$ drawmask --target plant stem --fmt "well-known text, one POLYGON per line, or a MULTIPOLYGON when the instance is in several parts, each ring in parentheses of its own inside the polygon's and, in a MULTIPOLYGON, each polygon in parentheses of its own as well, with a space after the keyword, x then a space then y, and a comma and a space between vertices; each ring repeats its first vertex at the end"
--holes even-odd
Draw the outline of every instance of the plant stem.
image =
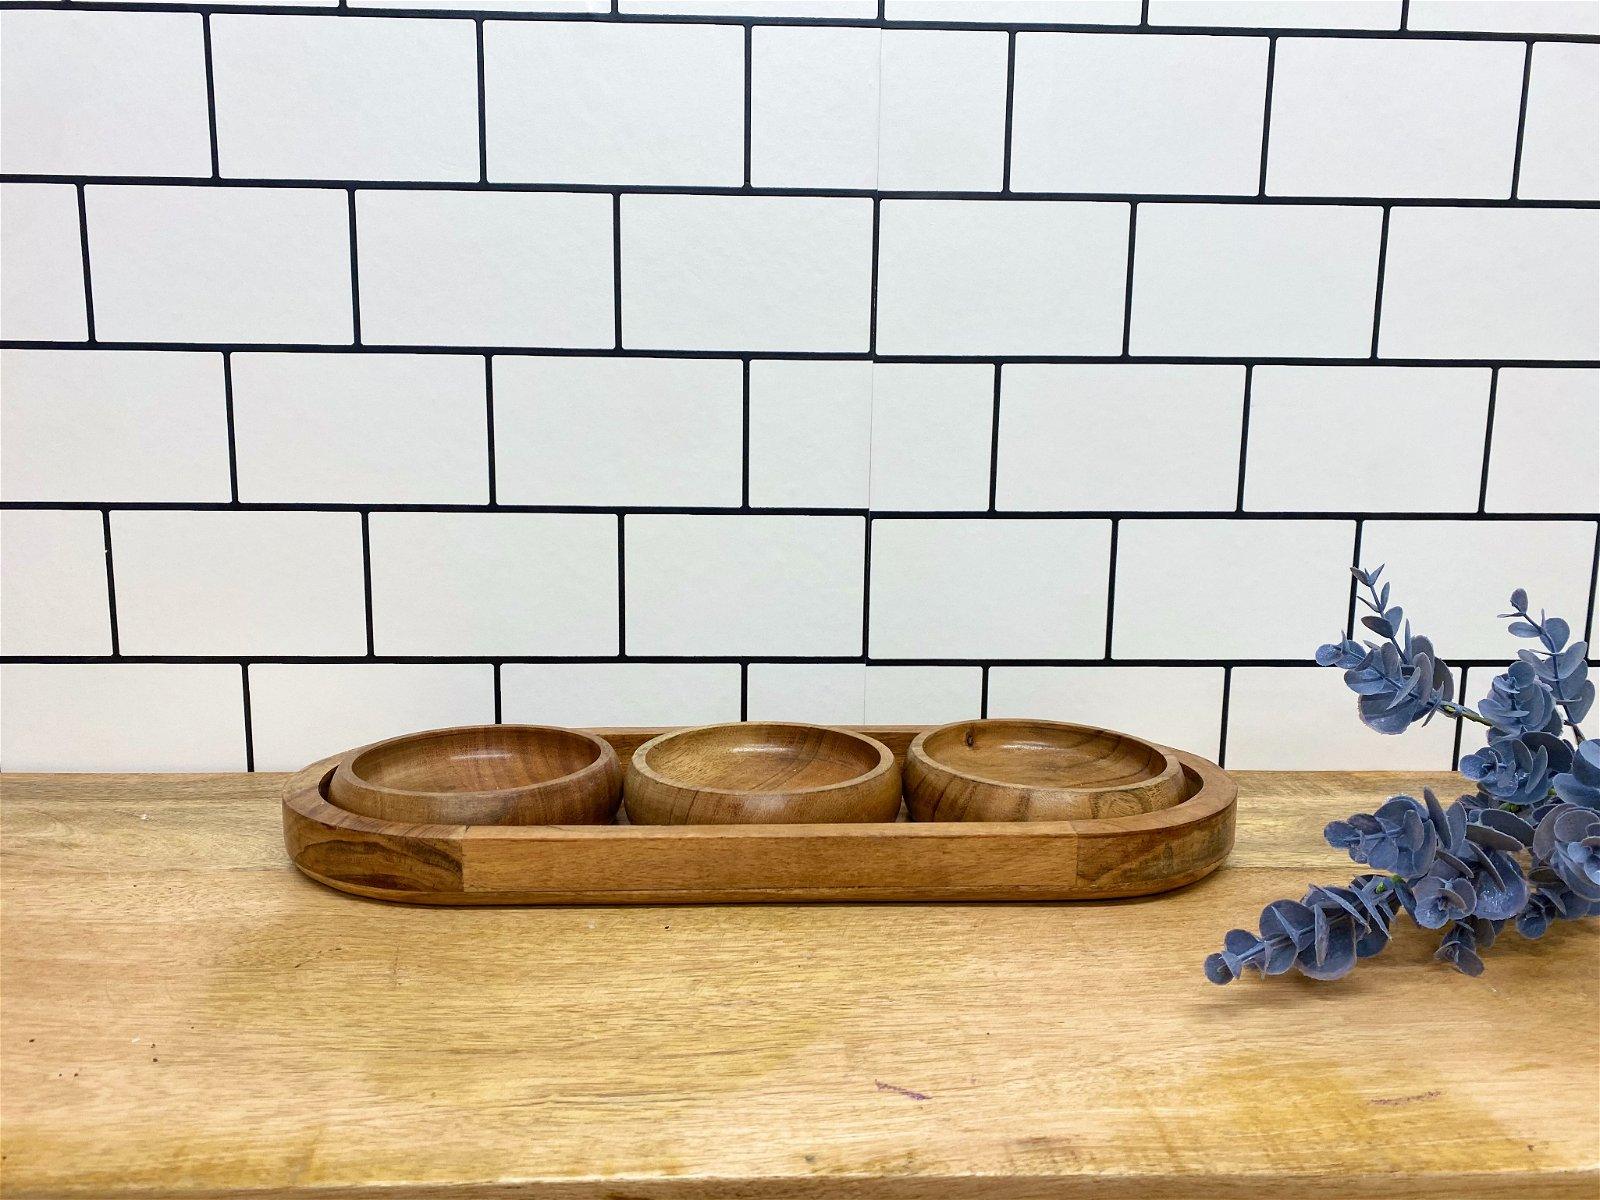
POLYGON ((1492 728, 1494 724, 1469 708, 1451 703, 1446 702, 1439 705, 1440 710, 1448 716, 1462 718, 1475 723, 1492 728))

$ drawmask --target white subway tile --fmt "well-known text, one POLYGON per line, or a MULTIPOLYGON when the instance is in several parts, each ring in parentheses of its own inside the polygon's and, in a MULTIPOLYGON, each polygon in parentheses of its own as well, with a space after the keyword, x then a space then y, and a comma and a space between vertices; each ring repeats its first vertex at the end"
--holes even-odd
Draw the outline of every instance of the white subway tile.
POLYGON ((1600 45, 1541 43, 1534 46, 1517 196, 1528 199, 1594 200, 1600 197, 1600 45))
POLYGON ((244 354, 231 357, 239 497, 244 502, 470 504, 488 501, 486 384, 484 360, 478 356, 377 354, 244 354))
POLYGON ((602 194, 546 193, 488 193, 359 191, 357 205, 362 333, 369 343, 516 346, 611 347, 615 336, 611 198, 602 194))
POLYGON ((868 495, 873 396, 873 364, 865 361, 757 360, 750 363, 749 471, 751 504, 758 507, 866 508, 868 495))
POLYGON ((877 0, 621 0, 620 12, 647 15, 678 15, 780 17, 870 19, 877 14, 877 0))
POLYGON ((1401 0, 1149 0, 1148 18, 1150 25, 1204 26, 1262 28, 1374 29, 1396 30, 1400 27, 1401 0))
POLYGON ((740 505, 742 488, 742 365, 736 360, 500 356, 495 361, 495 429, 498 501, 515 504, 602 506, 740 505))
POLYGON ((990 364, 879 364, 873 367, 870 494, 872 508, 880 510, 982 510, 988 505, 990 444, 993 419, 994 369, 990 364))
POLYGON ((1000 190, 1003 180, 1007 86, 1008 38, 998 31, 889 30, 882 34, 882 93, 877 152, 877 187, 890 190, 1000 190))
POLYGON ((1592 0, 1412 0, 1408 11, 1407 28, 1417 30, 1600 34, 1600 6, 1592 0))
POLYGON ((1451 767, 1456 722, 1438 715, 1426 726, 1414 726, 1400 735, 1382 735, 1361 724, 1357 714, 1357 697, 1345 686, 1339 669, 1312 667, 1278 668, 1244 667, 1233 670, 1230 690, 1227 767, 1237 770, 1381 770, 1448 771, 1451 767))
POLYGON ((1215 667, 1171 667, 1084 666, 1080 667, 994 667, 989 679, 989 716, 997 717, 1042 718, 1114 729, 1215 759, 1219 748, 1223 670, 1215 667))
POLYGON ((1387 357, 1600 359, 1600 281, 1593 266, 1600 255, 1600 211, 1584 211, 1417 207, 1395 209, 1391 216, 1386 263, 1379 353, 1387 357))
POLYGON ((880 214, 878 352, 886 354, 1106 354, 1119 350, 1123 325, 1129 208, 1127 204, 1029 201, 883 201, 880 214))
POLYGON ((479 175, 475 32, 473 22, 436 19, 349 20, 341 16, 216 15, 211 31, 219 164, 222 175, 248 178, 450 180, 476 180, 479 175))
POLYGON ((946 21, 954 23, 1123 24, 1138 25, 1141 14, 1140 0, 886 0, 886 18, 891 21, 946 21))
POLYGON ((569 727, 638 727, 710 724, 737 721, 740 713, 740 667, 735 663, 552 663, 548 664, 504 664, 501 675, 502 715, 507 722, 554 724, 569 727))
POLYGON ((110 516, 121 651, 133 655, 352 655, 366 650, 360 519, 356 513, 203 511, 116 511, 110 516))
POLYGON ((1271 195, 1502 197, 1509 196, 1521 91, 1524 47, 1512 42, 1309 38, 1281 38, 1277 44, 1266 190, 1271 195))
POLYGON ((338 190, 274 188, 91 185, 85 189, 97 335, 105 340, 333 344, 351 342, 352 331, 347 197, 338 190))
POLYGON ((871 666, 866 670, 864 722, 872 724, 942 724, 980 716, 983 672, 977 667, 871 666))
POLYGON ((211 172, 202 19, 197 13, 13 11, 0 14, 0 102, 7 115, 0 138, 0 160, 7 172, 45 174, 124 174, 150 176, 207 176, 211 172))
POLYGON ((668 185, 740 185, 743 181, 744 31, 733 25, 488 21, 483 26, 488 174, 491 180, 668 185))
POLYGON ((623 198, 621 211, 623 344, 631 348, 784 351, 864 351, 868 347, 871 282, 872 203, 864 198, 630 195, 623 198))
MULTIPOLYGON (((504 12, 603 14, 611 12, 611 0, 348 0, 349 7, 356 8, 366 7, 460 11, 471 13, 485 11, 504 12)), ((327 3, 338 3, 338 0, 321 0, 327 3)))
POLYGON ((1327 367, 1259 366, 1254 370, 1246 471, 1245 508, 1260 511, 1472 511, 1477 505, 1490 377, 1488 368, 1327 367))
POLYGON ((996 501, 1000 510, 1161 510, 1233 509, 1236 500, 1244 378, 1241 366, 1087 364, 1065 365, 1007 364, 1002 372, 996 501))
POLYGON ((86 302, 76 192, 71 185, 0 184, 0 335, 8 339, 79 340, 87 336, 86 302))
POLYGON ((6 702, 0 706, 0 737, 7 771, 149 772, 154 771, 243 771, 246 765, 242 685, 239 666, 230 664, 8 664, 0 667, 0 684, 6 702))
POLYGON ((1312 658, 1316 647, 1343 631, 1347 615, 1350 561, 1355 529, 1352 520, 1123 520, 1119 540, 1112 653, 1117 658, 1312 658))
POLYGON ((1138 215, 1130 349, 1133 354, 1208 355, 1367 356, 1371 344, 1381 213, 1377 207, 1140 204, 1138 215))
POLYGON ((455 726, 494 724, 493 668, 488 664, 257 664, 249 666, 253 750, 256 770, 291 771, 347 750, 410 732, 455 726))
POLYGON ((874 188, 878 182, 881 33, 873 28, 757 26, 752 32, 751 129, 751 183, 765 187, 874 188))
POLYGON ((9 655, 101 655, 111 653, 111 642, 104 538, 101 513, 94 511, 11 510, 0 514, 0 651, 9 655))
POLYGON ((627 647, 630 653, 653 655, 842 655, 860 652, 865 522, 858 517, 645 515, 626 518, 627 647))
POLYGON ((869 652, 876 658, 1024 658, 1097 656, 1104 648, 1110 523, 1098 520, 892 519, 873 522, 869 652))
POLYGON ((863 723, 866 667, 860 663, 809 663, 797 664, 753 663, 749 665, 747 717, 752 721, 794 721, 821 724, 859 725, 863 723))
POLYGON ((1506 633, 1507 621, 1496 616, 1509 610, 1508 598, 1515 587, 1526 588, 1533 607, 1567 619, 1579 630, 1588 599, 1595 537, 1594 521, 1368 521, 1363 530, 1361 564, 1370 568, 1385 564, 1384 581, 1392 583, 1391 603, 1402 607, 1417 633, 1427 634, 1446 661, 1467 658, 1508 660, 1529 644, 1506 633))
POLYGON ((75 350, 7 350, 0 353, 0 496, 9 501, 227 501, 231 497, 222 356, 208 353, 75 350))
POLYGON ((617 518, 610 515, 571 514, 386 512, 372 514, 370 521, 374 647, 379 655, 609 655, 618 651, 617 518))
POLYGON ((1256 194, 1259 181, 1268 43, 1266 38, 1036 33, 1017 35, 1011 186, 1020 191, 1080 191, 1230 194, 1256 194))
POLYGON ((1600 385, 1600 372, 1592 369, 1502 369, 1498 379, 1485 508, 1491 512, 1591 512, 1600 509, 1600 385))

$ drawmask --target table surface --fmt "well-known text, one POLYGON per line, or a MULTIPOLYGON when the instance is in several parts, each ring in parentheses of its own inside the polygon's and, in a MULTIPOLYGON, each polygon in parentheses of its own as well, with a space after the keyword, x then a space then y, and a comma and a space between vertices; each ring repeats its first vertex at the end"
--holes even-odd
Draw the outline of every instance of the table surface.
POLYGON ((0 930, 0 1179, 7 1197, 165 1195, 513 1197, 1033 1197, 1594 1196, 1600 1185, 1600 928, 1567 924, 1533 944, 1508 933, 1477 980, 1430 963, 1434 939, 1404 924, 1391 950, 1335 984, 1291 976, 1212 987, 1199 968, 1229 926, 1250 924, 1262 904, 1353 872, 1319 837, 1324 822, 1448 776, 1242 773, 1237 849, 1219 874, 1170 896, 1104 903, 471 909, 403 908, 337 894, 296 874, 283 854, 278 799, 284 776, 3 776, 3 926, 0 930))

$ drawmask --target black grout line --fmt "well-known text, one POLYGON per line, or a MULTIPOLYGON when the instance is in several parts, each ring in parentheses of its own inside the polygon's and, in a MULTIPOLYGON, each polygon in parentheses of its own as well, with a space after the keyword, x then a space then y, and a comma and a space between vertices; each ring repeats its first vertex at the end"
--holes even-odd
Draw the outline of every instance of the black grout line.
POLYGON ((1015 191, 939 189, 890 189, 740 185, 639 184, 615 182, 418 180, 383 178, 343 178, 163 176, 0 172, 0 182, 11 183, 263 189, 343 191, 362 190, 440 191, 473 194, 487 192, 761 197, 815 199, 964 200, 1001 204, 1044 201, 1194 205, 1437 208, 1538 209, 1593 211, 1600 208, 1600 199, 1574 199, 1343 195, 1324 196, 1090 191, 1015 191))
POLYGON ((1509 196, 1513 201, 1517 198, 1520 182, 1528 102, 1530 87, 1534 41, 1530 39, 1526 44, 1513 161, 1511 184, 1509 196))
POLYGON ((111 653, 111 658, 115 659, 120 657, 120 640, 116 598, 114 565, 110 519, 110 508, 101 509, 106 581, 111 653))
POLYGON ((743 34, 744 48, 743 109, 743 181, 746 188, 751 187, 752 169, 752 145, 753 137, 752 122, 753 70, 753 26, 745 25, 743 34))
POLYGON ((487 183, 486 74, 484 43, 484 20, 480 17, 475 19, 477 108, 479 166, 479 183, 487 183))
POLYGON ((365 631, 367 657, 371 658, 375 655, 370 533, 370 512, 364 509, 360 513, 360 523, 363 573, 365 631))
POLYGON ((360 314, 360 306, 356 201, 356 193, 353 187, 347 190, 348 204, 348 224, 352 317, 352 343, 357 346, 362 344, 360 314))
POLYGON ((986 664, 981 667, 980 692, 980 710, 979 715, 980 719, 988 719, 989 712, 990 666, 986 664))
POLYGON ((503 713, 501 675, 502 664, 497 661, 491 664, 492 670, 493 704, 493 724, 498 725, 503 724, 503 713))
POLYGON ((0 348, 75 351, 98 349, 165 352, 342 353, 461 355, 584 358, 664 358, 725 361, 747 357, 753 360, 804 361, 863 361, 926 364, 982 363, 1033 364, 1096 364, 1411 367, 1501 367, 1543 369, 1560 368, 1600 369, 1600 359, 1481 358, 1477 359, 1396 357, 1389 358, 1351 357, 1145 354, 877 354, 871 351, 833 350, 763 350, 741 349, 690 350, 661 347, 610 348, 515 345, 490 345, 290 343, 99 340, 93 344, 55 339, 0 339, 0 348))
POLYGON ((875 195, 872 204, 872 213, 869 318, 868 341, 868 356, 876 360, 877 356, 880 237, 881 211, 881 199, 875 195))
POLYGON ((999 441, 1001 413, 1002 379, 1002 365, 997 362, 994 366, 994 375, 990 445, 988 501, 988 511, 992 512, 996 511, 997 495, 999 441))
MULTIPOLYGON (((1355 637, 1358 584, 1353 574, 1350 579, 1346 629, 1345 637, 1351 638, 1355 637)), ((1351 564, 1352 569, 1361 568, 1361 551, 1364 529, 1364 520, 1356 519, 1351 564)))
POLYGON ((1589 642, 1591 647, 1588 657, 1593 659, 1595 655, 1593 641, 1597 631, 1594 627, 1594 619, 1597 597, 1597 587, 1600 587, 1600 522, 1596 523, 1595 542, 1591 566, 1589 593, 1589 609, 1584 618, 1584 640, 1589 642))
POLYGON ((1493 433, 1496 412, 1497 392, 1500 373, 1498 368, 1491 368, 1485 423, 1481 468, 1477 506, 1477 515, 1485 514, 1491 464, 1493 433))
POLYGON ((1221 509, 1023 510, 949 509, 875 510, 864 507, 835 508, 763 506, 745 510, 733 505, 684 505, 670 506, 584 505, 307 502, 155 501, 12 501, 0 502, 0 510, 93 510, 198 512, 221 511, 346 513, 351 512, 452 514, 497 512, 578 515, 584 514, 843 517, 870 517, 875 520, 966 520, 1029 521, 1065 519, 1155 521, 1290 521, 1349 520, 1466 523, 1522 522, 1589 523, 1596 521, 1596 512, 1439 512, 1352 510, 1254 510, 1243 512, 1221 509))
POLYGON ((1104 658, 1108 662, 1113 660, 1112 647, 1113 643, 1114 613, 1118 564, 1119 531, 1120 523, 1118 519, 1112 519, 1110 528, 1104 650, 1104 658))
MULTIPOLYGON (((1451 756, 1451 771, 1457 771, 1459 767, 1465 721, 1457 716, 1454 720, 1455 725, 1451 756)), ((1461 694, 1457 697, 1464 705, 1466 701, 1466 692, 1468 668, 1462 668, 1461 694)))
POLYGON ((1141 7, 1141 12, 1139 24, 1142 26, 1149 26, 1149 0, 1142 0, 1141 7))
POLYGON ((497 507, 497 463, 495 439, 494 377, 492 354, 484 356, 486 436, 488 506, 492 508, 497 507))
POLYGON ((615 349, 619 352, 623 350, 623 323, 622 308, 623 288, 621 254, 621 192, 616 192, 612 198, 612 227, 614 330, 614 339, 615 349))
POLYGON ((80 183, 76 185, 76 199, 79 223, 80 247, 82 263, 82 279, 84 292, 86 327, 86 341, 91 345, 96 343, 96 336, 87 216, 85 185, 80 183))
POLYGON ((249 678, 249 663, 240 661, 245 756, 247 772, 255 772, 255 760, 253 740, 253 728, 251 694, 249 678))
POLYGON ((1266 69, 1262 135, 1258 189, 1257 197, 1265 197, 1268 169, 1270 127, 1273 92, 1277 38, 1273 36, 1268 39, 1268 53, 1266 69))
POLYGON ((1253 367, 1246 364, 1245 369, 1241 417, 1237 491, 1235 508, 1235 512, 1241 514, 1245 511, 1246 477, 1248 458, 1248 446, 1253 380, 1253 367))
POLYGON ((225 351, 222 355, 223 385, 230 488, 230 503, 237 506, 240 502, 238 482, 237 451, 231 353, 225 351))
POLYGON ((748 696, 749 692, 748 683, 749 660, 740 660, 739 664, 740 668, 740 705, 739 720, 743 722, 748 720, 748 696))
POLYGON ((1002 193, 1011 193, 1012 154, 1013 150, 1013 117, 1015 82, 1016 32, 1008 33, 1003 145, 1002 193))
POLYGON ((1379 356, 1380 325, 1384 290, 1385 271, 1391 219, 1391 207, 1386 205, 1382 210, 1376 276, 1373 321, 1370 358, 1376 360, 1379 356))
POLYGON ((618 622, 618 656, 626 656, 626 620, 627 614, 626 591, 626 563, 625 518, 624 514, 618 513, 617 518, 616 550, 617 554, 617 600, 618 622))
POLYGON ((869 515, 864 518, 863 567, 862 571, 863 589, 861 650, 860 657, 870 663, 870 626, 871 572, 871 553, 873 518, 869 515))
POLYGON ((751 431, 750 360, 746 357, 742 362, 742 385, 741 402, 742 406, 741 429, 741 509, 748 511, 751 507, 750 498, 750 455, 751 431))
POLYGON ((1219 728, 1219 737, 1217 763, 1219 767, 1225 767, 1226 763, 1233 664, 1225 664, 1223 668, 1223 678, 1219 728))
MULTIPOLYGON (((979 668, 984 666, 1018 668, 1123 666, 1148 668, 1203 667, 1307 668, 1319 665, 1311 658, 1219 658, 1211 657, 1121 658, 1109 663, 1102 657, 1074 658, 999 659, 930 657, 918 658, 877 658, 859 655, 676 655, 488 655, 131 655, 0 655, 0 664, 63 665, 208 665, 241 663, 283 665, 481 665, 486 663, 595 665, 600 664, 728 664, 751 661, 779 665, 809 665, 842 664, 897 667, 902 666, 979 668)), ((1453 666, 1502 670, 1507 661, 1502 657, 1491 659, 1452 659, 1453 666)))
POLYGON ((1402 31, 1407 29, 1409 18, 1409 10, 1410 0, 1401 0, 1400 17, 1398 29, 1402 31))
POLYGON ((220 177, 218 139, 218 130, 214 82, 211 13, 202 14, 203 53, 209 136, 209 150, 212 178, 220 177))
POLYGON ((1528 41, 1585 44, 1600 43, 1600 34, 1568 32, 1513 33, 1489 30, 1366 29, 1330 27, 1281 27, 1119 23, 896 20, 889 22, 882 16, 852 18, 823 16, 639 13, 609 12, 543 12, 472 8, 320 7, 271 3, 231 4, 220 3, 122 0, 85 6, 63 4, 58 0, 2 0, 0 11, 206 12, 301 16, 322 15, 351 20, 391 18, 465 20, 480 16, 487 20, 571 23, 704 24, 742 26, 841 27, 949 31, 955 32, 998 31, 1124 35, 1260 36, 1407 41, 1528 41))
POLYGON ((1133 299, 1137 218, 1138 203, 1130 204, 1129 217, 1124 306, 1124 322, 1121 346, 1122 354, 1126 356, 1130 354, 1131 334, 1131 322, 1133 299))

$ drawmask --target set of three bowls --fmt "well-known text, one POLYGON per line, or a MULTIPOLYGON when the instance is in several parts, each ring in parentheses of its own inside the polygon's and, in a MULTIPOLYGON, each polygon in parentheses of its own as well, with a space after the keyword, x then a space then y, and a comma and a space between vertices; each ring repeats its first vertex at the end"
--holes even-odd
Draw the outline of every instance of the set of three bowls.
POLYGON ((1189 798, 1185 774, 1171 751, 1129 735, 1078 725, 1031 719, 968 720, 924 731, 909 744, 903 768, 887 745, 866 733, 841 727, 779 722, 723 724, 667 731, 636 747, 624 772, 612 743, 594 733, 548 726, 508 725, 466 727, 411 734, 356 749, 339 759, 325 794, 336 807, 381 820, 409 824, 488 825, 593 825, 614 823, 620 808, 634 825, 808 824, 894 822, 904 811, 912 821, 1060 821, 1126 816, 1169 808, 1189 798))

